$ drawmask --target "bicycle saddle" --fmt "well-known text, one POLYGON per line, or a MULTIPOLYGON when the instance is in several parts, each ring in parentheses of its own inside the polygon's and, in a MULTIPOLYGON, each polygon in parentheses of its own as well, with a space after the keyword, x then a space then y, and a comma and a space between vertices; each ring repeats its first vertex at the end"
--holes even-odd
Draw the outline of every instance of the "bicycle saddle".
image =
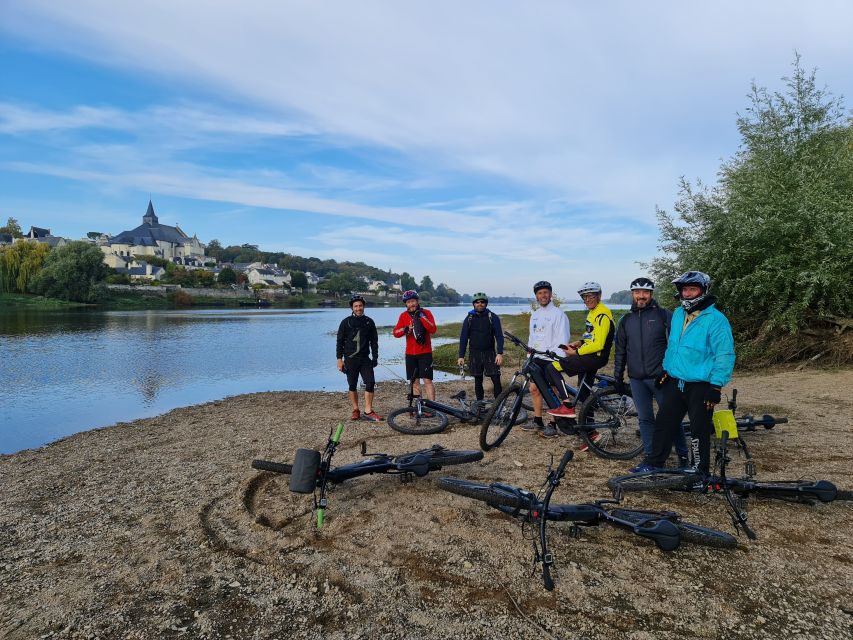
POLYGON ((394 462, 398 470, 412 473, 419 477, 425 476, 430 471, 429 457, 420 453, 409 456, 404 456, 396 458, 394 462))

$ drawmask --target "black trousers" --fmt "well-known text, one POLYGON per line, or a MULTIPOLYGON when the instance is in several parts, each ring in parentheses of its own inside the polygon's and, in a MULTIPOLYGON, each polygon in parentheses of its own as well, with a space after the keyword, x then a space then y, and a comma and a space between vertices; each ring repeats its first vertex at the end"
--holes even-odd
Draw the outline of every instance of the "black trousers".
POLYGON ((600 356, 592 354, 587 354, 558 359, 563 372, 561 373, 550 363, 544 367, 548 380, 556 389, 561 400, 565 400, 569 397, 564 387, 563 374, 571 376, 578 375, 579 392, 574 405, 579 405, 589 394, 589 390, 581 385, 584 375, 588 384, 592 385, 594 375, 600 368, 606 364, 606 360, 600 356))
POLYGON ((710 384, 706 382, 684 382, 681 389, 679 380, 671 378, 661 387, 662 403, 656 416, 652 444, 652 453, 647 463, 661 468, 665 463, 676 437, 682 429, 681 424, 686 414, 690 417, 691 445, 698 454, 698 470, 709 474, 710 466, 710 435, 713 429, 712 417, 713 411, 705 408, 705 396, 710 384))

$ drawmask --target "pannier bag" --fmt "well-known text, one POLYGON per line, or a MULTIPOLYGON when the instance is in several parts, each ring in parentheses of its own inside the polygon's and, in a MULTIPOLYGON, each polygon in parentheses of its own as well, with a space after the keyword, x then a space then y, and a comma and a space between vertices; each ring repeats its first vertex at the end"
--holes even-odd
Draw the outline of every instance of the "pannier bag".
POLYGON ((289 482, 289 490, 298 493, 313 493, 316 487, 317 473, 320 464, 321 456, 320 452, 316 450, 303 448, 298 448, 296 453, 289 482))

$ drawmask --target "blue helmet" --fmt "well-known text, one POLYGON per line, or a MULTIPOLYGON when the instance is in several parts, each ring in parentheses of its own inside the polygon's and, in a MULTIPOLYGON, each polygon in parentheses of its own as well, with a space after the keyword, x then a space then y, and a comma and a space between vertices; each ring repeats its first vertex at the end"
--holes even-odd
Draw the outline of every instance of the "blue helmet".
POLYGON ((409 300, 414 299, 419 300, 419 296, 417 290, 406 290, 402 295, 402 300, 405 302, 409 300))

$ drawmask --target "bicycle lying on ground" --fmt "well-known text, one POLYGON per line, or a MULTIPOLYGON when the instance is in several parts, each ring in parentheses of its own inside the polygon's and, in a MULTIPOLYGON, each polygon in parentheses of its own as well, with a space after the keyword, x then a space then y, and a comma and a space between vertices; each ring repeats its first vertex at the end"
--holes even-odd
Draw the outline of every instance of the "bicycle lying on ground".
MULTIPOLYGON (((589 446, 589 450, 604 458, 625 460, 634 458, 643 452, 637 412, 632 402, 627 402, 627 396, 619 395, 612 386, 597 387, 577 410, 577 418, 578 428, 589 446)), ((738 431, 755 431, 758 425, 770 430, 777 424, 787 423, 787 418, 778 418, 765 414, 761 418, 750 415, 739 416, 735 420, 738 431)), ((731 398, 728 402, 728 409, 734 412, 737 408, 737 389, 733 389, 731 398)), ((689 421, 685 421, 682 425, 689 439, 689 421)))
POLYGON ((714 468, 718 473, 705 476, 694 468, 670 469, 665 468, 611 478, 608 483, 616 499, 621 499, 624 492, 666 489, 699 493, 723 493, 736 532, 743 531, 750 540, 757 536, 747 523, 746 499, 753 494, 759 497, 811 504, 819 501, 825 503, 837 500, 850 500, 852 491, 839 491, 834 484, 826 480, 794 480, 754 481, 755 466, 746 444, 738 435, 735 427, 728 425, 727 429, 721 429, 719 443, 716 449, 714 468), (728 455, 728 445, 729 441, 734 441, 745 456, 745 476, 739 479, 727 477, 727 467, 731 460, 728 455))
POLYGON ((521 520, 523 532, 526 525, 538 528, 538 542, 535 533, 532 540, 534 549, 534 565, 541 562, 544 587, 550 591, 554 585, 551 573, 554 557, 547 544, 546 526, 548 521, 567 521, 573 523, 569 531, 569 537, 578 537, 581 527, 596 526, 606 522, 628 530, 637 535, 653 540, 660 550, 669 551, 675 549, 683 541, 721 548, 733 548, 737 546, 736 538, 726 533, 682 521, 677 513, 666 511, 633 510, 614 506, 616 500, 599 500, 589 503, 551 505, 552 494, 564 476, 566 466, 573 456, 572 450, 567 450, 555 470, 550 464, 542 498, 533 493, 514 486, 498 483, 488 485, 450 477, 439 478, 436 483, 440 488, 453 493, 482 501, 504 513, 521 520))
POLYGON ((377 473, 399 475, 402 482, 406 482, 446 466, 472 462, 482 459, 483 453, 478 450, 449 450, 437 445, 417 451, 396 455, 381 453, 367 453, 365 441, 361 442, 361 455, 370 458, 332 468, 331 462, 339 444, 344 428, 343 423, 339 423, 331 432, 323 454, 316 450, 303 448, 297 449, 293 464, 281 463, 256 459, 250 464, 254 469, 289 475, 289 490, 296 493, 313 493, 317 519, 317 529, 322 528, 327 501, 328 484, 338 484, 349 479, 377 473))
MULTIPOLYGON (((466 399, 466 391, 463 390, 452 396, 450 400, 457 400, 461 408, 456 407, 425 398, 413 392, 414 381, 410 380, 407 394, 408 406, 391 411, 387 418, 389 425, 395 430, 406 434, 417 435, 434 434, 442 431, 448 426, 448 415, 456 417, 460 422, 478 424, 488 413, 489 404, 484 401, 474 401, 469 403, 466 399)), ((520 411, 516 417, 516 423, 527 421, 527 411, 520 411)))
MULTIPOLYGON (((504 336, 511 342, 526 351, 527 356, 520 369, 514 375, 510 383, 496 399, 482 421, 480 435, 480 446, 485 451, 500 446, 509 434, 512 426, 524 421, 519 418, 525 410, 526 395, 532 382, 539 389, 548 408, 554 409, 560 407, 562 403, 547 381, 542 365, 536 359, 537 355, 556 359, 556 354, 551 351, 539 351, 529 347, 514 335, 505 331, 504 336)), ((578 397, 584 391, 592 392, 591 399, 598 389, 609 389, 614 398, 619 396, 612 387, 614 378, 601 374, 593 376, 594 384, 587 382, 587 376, 583 376, 578 389, 564 383, 564 388, 569 396, 578 397)), ((585 427, 565 418, 558 418, 556 422, 559 429, 565 434, 578 433, 589 443, 595 425, 585 427)), ((633 403, 628 399, 625 404, 633 410, 633 403)), ((588 411, 593 411, 594 404, 590 404, 588 411)), ((597 398, 606 397, 598 394, 597 398)))

